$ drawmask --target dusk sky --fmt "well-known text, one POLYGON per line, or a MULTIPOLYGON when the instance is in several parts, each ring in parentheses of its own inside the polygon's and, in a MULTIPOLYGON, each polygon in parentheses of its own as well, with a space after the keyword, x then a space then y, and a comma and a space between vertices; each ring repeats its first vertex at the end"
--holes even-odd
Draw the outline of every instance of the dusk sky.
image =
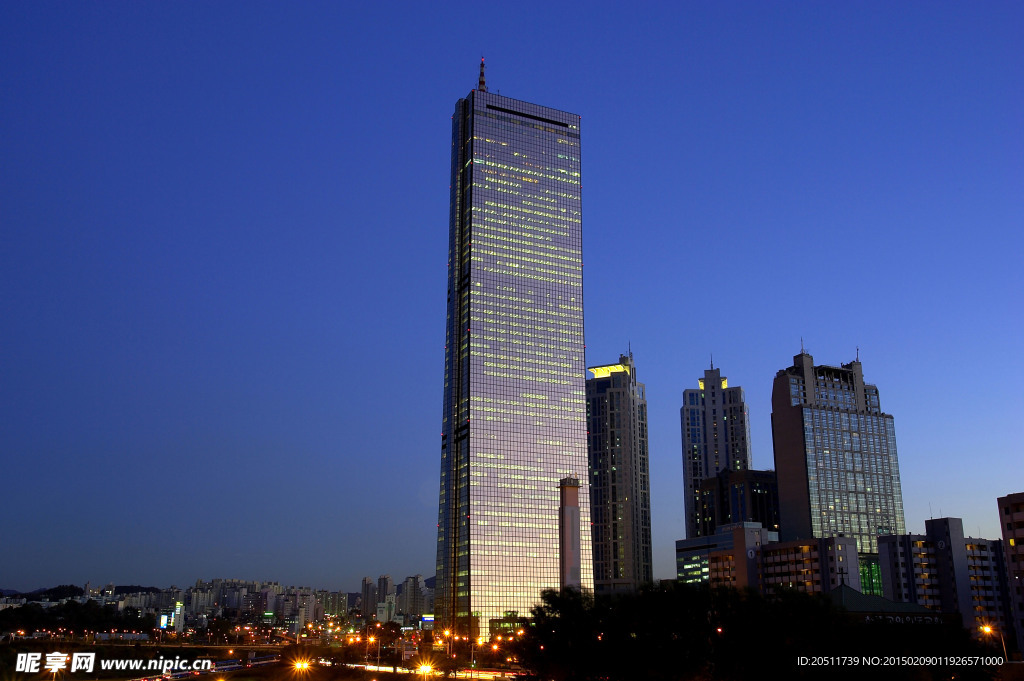
POLYGON ((588 365, 610 363, 631 346, 649 404, 655 578, 674 578, 674 540, 684 537, 679 406, 710 361, 747 394, 756 468, 772 468, 771 381, 804 345, 820 365, 860 360, 895 423, 908 532, 922 532, 927 517, 962 516, 967 534, 999 537, 996 498, 1024 487, 1024 2, 487 3, 5 2, 0 6, 0 588, 28 590, 62 583, 187 585, 199 578, 242 578, 354 591, 363 575, 434 575, 440 452, 451 125, 455 102, 475 87, 482 54, 491 92, 581 114, 585 315, 588 365))

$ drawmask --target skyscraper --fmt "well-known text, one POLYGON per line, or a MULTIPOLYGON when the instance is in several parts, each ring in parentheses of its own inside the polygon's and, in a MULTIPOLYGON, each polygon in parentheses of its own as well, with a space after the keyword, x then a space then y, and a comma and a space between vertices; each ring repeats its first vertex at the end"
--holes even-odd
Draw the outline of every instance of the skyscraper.
MULTIPOLYGON (((559 481, 566 477, 587 477, 584 386, 585 377, 581 240, 580 116, 486 92, 481 64, 480 87, 458 101, 453 115, 445 369, 435 607, 440 625, 475 636, 511 611, 527 616, 543 589, 559 587, 558 527, 559 481)), ((579 494, 583 588, 592 588, 589 487, 584 481, 579 494)))
POLYGON ((774 452, 779 492, 781 535, 782 541, 836 536, 840 534, 857 539, 863 591, 881 595, 877 537, 882 534, 906 534, 893 417, 880 411, 878 387, 864 383, 860 360, 839 366, 814 366, 812 356, 803 351, 794 358, 794 366, 778 371, 772 389, 772 427, 774 452))
POLYGON ((645 385, 636 381, 636 370, 631 354, 620 356, 618 364, 589 367, 593 376, 586 381, 588 440, 590 468, 591 509, 595 593, 631 592, 653 579, 647 417, 645 385))
POLYGON ((728 380, 712 365, 698 381, 698 388, 685 390, 683 394, 683 405, 680 411, 683 449, 684 507, 687 539, 701 536, 700 499, 700 486, 704 480, 715 476, 723 470, 746 470, 751 468, 751 457, 748 413, 743 389, 739 386, 728 388, 728 380))

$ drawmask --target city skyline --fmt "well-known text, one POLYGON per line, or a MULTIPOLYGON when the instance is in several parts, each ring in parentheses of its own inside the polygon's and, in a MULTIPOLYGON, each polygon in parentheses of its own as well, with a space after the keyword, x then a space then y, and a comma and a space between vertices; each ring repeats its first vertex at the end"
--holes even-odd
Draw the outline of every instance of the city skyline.
POLYGON ((639 16, 617 6, 550 7, 508 16, 493 7, 160 5, 5 5, 0 11, 7 104, 0 113, 5 247, 0 250, 3 356, 0 366, 0 442, 7 488, 0 503, 9 551, 0 587, 27 590, 64 582, 172 584, 223 575, 352 589, 365 574, 429 575, 436 555, 438 386, 443 377, 443 310, 451 103, 475 85, 481 51, 487 56, 489 88, 500 94, 582 114, 586 134, 583 251, 588 364, 616 356, 628 342, 643 369, 649 409, 654 577, 674 576, 674 540, 684 537, 679 420, 682 393, 710 360, 746 391, 754 469, 772 468, 770 401, 773 376, 801 346, 828 362, 847 363, 859 353, 896 420, 907 528, 921 528, 928 517, 961 517, 970 536, 998 537, 995 500, 1022 487, 999 472, 1015 470, 1023 440, 1020 345, 1024 206, 1020 195, 1024 61, 1014 28, 1024 21, 1022 6, 681 6, 639 16), (983 370, 994 374, 976 400, 970 396, 983 370))

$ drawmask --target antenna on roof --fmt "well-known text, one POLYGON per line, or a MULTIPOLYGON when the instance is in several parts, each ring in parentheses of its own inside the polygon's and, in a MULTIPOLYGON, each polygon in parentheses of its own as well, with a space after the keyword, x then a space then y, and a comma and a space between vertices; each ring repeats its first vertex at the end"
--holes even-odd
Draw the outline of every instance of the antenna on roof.
POLYGON ((802 335, 800 339, 801 345, 801 354, 805 354, 804 343, 804 342, 802 335))
POLYGON ((484 69, 485 71, 484 57, 481 55, 480 70, 478 89, 479 91, 486 92, 487 90, 485 82, 485 76, 484 69))
POLYGON ((856 349, 856 361, 859 362, 859 346, 857 346, 856 349))
POLYGON ((710 353, 710 367, 713 371, 714 368, 713 359, 713 353, 714 352, 710 353))

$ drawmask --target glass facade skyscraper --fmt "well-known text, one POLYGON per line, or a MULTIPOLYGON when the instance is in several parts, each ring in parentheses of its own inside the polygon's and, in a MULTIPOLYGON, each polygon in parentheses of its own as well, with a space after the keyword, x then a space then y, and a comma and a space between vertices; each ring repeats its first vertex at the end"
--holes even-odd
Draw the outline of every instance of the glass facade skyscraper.
POLYGON ((893 416, 880 411, 878 387, 864 382, 861 362, 856 361, 840 366, 814 366, 812 356, 803 351, 795 357, 793 366, 777 372, 772 391, 772 430, 779 494, 781 534, 782 541, 843 535, 856 538, 860 556, 861 582, 864 592, 881 595, 877 536, 906 533, 893 416))
MULTIPOLYGON (((566 477, 587 478, 581 232, 580 117, 572 114, 486 92, 482 86, 457 102, 453 118, 445 368, 435 610, 439 626, 475 637, 512 611, 527 617, 545 588, 559 588, 559 481, 566 477)), ((584 483, 579 498, 583 587, 592 590, 589 489, 584 483)))

